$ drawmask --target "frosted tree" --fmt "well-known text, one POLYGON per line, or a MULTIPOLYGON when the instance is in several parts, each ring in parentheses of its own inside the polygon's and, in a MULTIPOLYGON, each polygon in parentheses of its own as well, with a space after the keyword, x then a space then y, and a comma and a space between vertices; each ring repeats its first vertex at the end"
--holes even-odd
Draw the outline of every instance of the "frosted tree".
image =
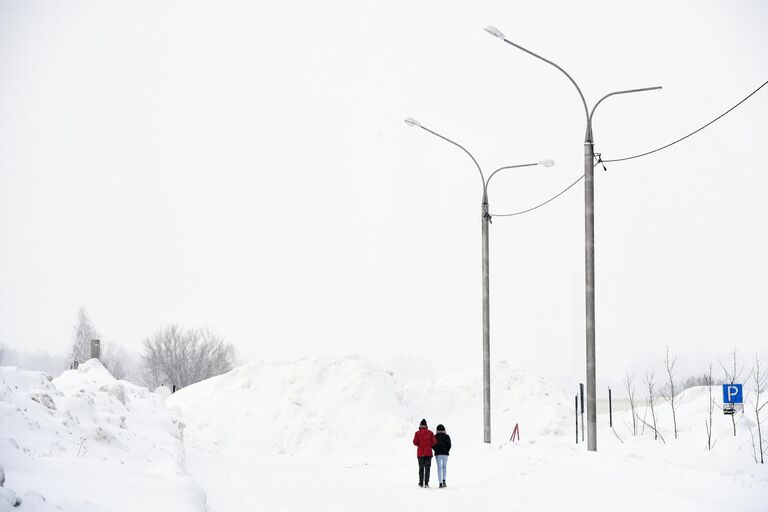
POLYGON ((675 387, 675 366, 677 357, 670 359, 669 348, 667 347, 664 363, 667 376, 667 393, 663 394, 663 398, 670 404, 671 408, 673 422, 674 436, 677 440, 678 432, 676 418, 676 409, 682 397, 678 398, 675 393, 680 390, 675 387))
POLYGON ((83 362, 91 358, 91 348, 90 344, 92 340, 99 339, 99 335, 87 314, 84 307, 81 307, 78 312, 76 325, 74 326, 72 336, 72 342, 69 357, 70 362, 74 361, 83 362))
POLYGON ((194 383, 228 371, 234 366, 235 353, 232 345, 226 343, 209 328, 185 329, 177 325, 171 325, 157 331, 143 341, 144 354, 142 355, 145 383, 150 386, 155 386, 160 383, 166 383, 179 389, 194 383))
POLYGON ((126 380, 131 378, 131 354, 122 346, 111 342, 107 342, 102 345, 101 356, 100 360, 105 367, 115 379, 126 380))

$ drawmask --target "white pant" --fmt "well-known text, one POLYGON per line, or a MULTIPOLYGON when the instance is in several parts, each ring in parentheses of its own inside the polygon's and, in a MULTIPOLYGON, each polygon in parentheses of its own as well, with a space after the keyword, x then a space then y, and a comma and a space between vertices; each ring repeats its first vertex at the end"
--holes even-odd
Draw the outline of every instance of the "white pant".
POLYGON ((438 479, 440 483, 444 482, 446 480, 447 468, 448 455, 435 455, 436 460, 438 472, 438 479))

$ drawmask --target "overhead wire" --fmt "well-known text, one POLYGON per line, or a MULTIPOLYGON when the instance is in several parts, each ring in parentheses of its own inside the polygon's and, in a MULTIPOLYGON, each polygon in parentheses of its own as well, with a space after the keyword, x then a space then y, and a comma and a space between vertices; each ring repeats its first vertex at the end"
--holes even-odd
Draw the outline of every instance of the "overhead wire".
MULTIPOLYGON (((602 164, 605 170, 604 163, 617 162, 629 160, 655 153, 674 145, 690 137, 711 125, 732 111, 742 104, 768 84, 768 81, 766 81, 737 103, 727 110, 709 122, 690 133, 670 143, 655 149, 639 154, 627 157, 612 159, 603 159, 600 153, 596 154, 596 164, 602 164)), ((564 189, 555 195, 543 202, 525 210, 504 214, 499 214, 491 213, 490 217, 507 217, 520 215, 531 212, 553 201, 565 193, 583 179, 585 175, 582 174, 579 178, 564 189)))
POLYGON ((711 121, 690 133, 670 143, 655 149, 639 154, 627 157, 612 159, 603 159, 602 162, 608 163, 613 162, 617 162, 629 160, 644 156, 663 150, 688 138, 711 125, 732 111, 743 103, 765 86, 768 85, 768 81, 766 81, 756 89, 736 104, 711 121))
POLYGON ((528 209, 511 213, 503 214, 499 214, 491 213, 490 216, 493 217, 505 217, 521 215, 535 210, 553 201, 562 195, 574 186, 585 177, 583 174, 576 180, 567 187, 555 195, 543 202, 539 204, 528 209))

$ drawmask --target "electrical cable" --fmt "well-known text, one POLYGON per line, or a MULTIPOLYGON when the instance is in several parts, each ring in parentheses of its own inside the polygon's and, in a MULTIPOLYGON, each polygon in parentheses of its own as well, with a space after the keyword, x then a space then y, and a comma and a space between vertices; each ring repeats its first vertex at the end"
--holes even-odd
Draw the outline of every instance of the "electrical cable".
POLYGON ((692 132, 670 143, 656 149, 632 156, 613 159, 604 159, 601 161, 607 163, 624 161, 641 157, 663 150, 688 138, 714 123, 739 106, 765 86, 768 85, 768 81, 766 81, 756 89, 732 107, 711 121, 692 132))
POLYGON ((567 187, 554 196, 539 204, 533 207, 521 211, 505 214, 497 214, 493 213, 489 215, 492 217, 505 217, 521 215, 532 211, 544 206, 562 195, 574 186, 584 178, 583 173, 577 180, 572 183, 567 187))
MULTIPOLYGON (((711 125, 735 109, 768 84, 767 80, 739 102, 709 122, 692 132, 670 143, 650 151, 627 157, 612 159, 603 159, 600 153, 596 154, 596 164, 602 164, 606 171, 604 163, 617 162, 629 160, 652 154, 667 148, 688 138, 711 125)), ((507 217, 520 215, 531 212, 553 201, 565 193, 583 179, 585 175, 581 175, 579 178, 557 194, 543 202, 535 206, 524 210, 506 214, 488 214, 492 217, 507 217)))

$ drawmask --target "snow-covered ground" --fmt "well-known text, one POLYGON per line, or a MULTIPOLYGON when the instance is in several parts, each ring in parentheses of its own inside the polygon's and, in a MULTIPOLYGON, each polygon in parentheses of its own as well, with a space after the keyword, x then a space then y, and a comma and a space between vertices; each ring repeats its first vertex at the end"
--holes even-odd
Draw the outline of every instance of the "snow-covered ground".
POLYGON ((16 495, 22 499, 21 511, 198 511, 413 510, 417 509, 527 511, 597 510, 716 511, 768 511, 768 467, 752 461, 751 418, 739 415, 735 438, 730 419, 715 408, 713 450, 706 450, 707 388, 692 388, 681 395, 678 407, 678 439, 674 438, 669 406, 660 401, 657 420, 666 442, 654 439, 650 429, 632 437, 630 411, 614 412, 614 429, 609 428, 607 415, 599 415, 599 451, 593 454, 574 442, 573 397, 536 376, 501 362, 492 368, 493 444, 482 443, 480 371, 452 372, 437 380, 402 384, 395 374, 359 357, 252 363, 185 389, 168 398, 114 378, 95 360, 52 380, 43 373, 0 367, 0 464, 6 471, 5 487, 0 488, 0 510, 9 510, 16 495), (432 465, 431 490, 417 488, 417 467, 412 437, 422 416, 434 427, 442 422, 454 441, 448 466, 448 489, 437 489, 436 465, 432 465), (519 424, 521 441, 509 440, 514 425, 519 424))
MULTIPOLYGON (((492 387, 494 443, 482 444, 480 372, 470 371, 451 374, 437 381, 400 384, 392 374, 361 358, 349 358, 309 359, 287 363, 251 363, 178 392, 166 401, 185 419, 184 438, 190 471, 206 490, 211 511, 250 510, 279 511, 320 510, 415 510, 419 509, 533 511, 589 510, 768 511, 768 468, 753 463, 748 418, 740 418, 735 439, 729 418, 714 410, 714 450, 705 450, 706 388, 692 388, 682 397, 678 412, 679 438, 675 440, 668 406, 660 402, 658 423, 666 442, 654 441, 650 429, 635 437, 629 435, 630 411, 614 414, 615 433, 608 425, 608 415, 599 415, 599 451, 592 454, 574 442, 573 396, 551 386, 540 378, 502 363, 494 366, 492 387), (422 416, 433 426, 443 422, 452 438, 453 446, 448 466, 448 488, 424 490, 417 487, 417 464, 411 438, 422 416), (521 441, 508 441, 515 424, 520 424, 521 441)), ((432 484, 436 487, 436 469, 433 463, 432 484)))
POLYGON ((13 510, 116 511, 205 511, 205 494, 186 472, 180 424, 176 416, 165 407, 161 396, 128 382, 115 380, 97 360, 91 360, 53 380, 43 373, 22 370, 14 367, 0 367, 0 465, 6 472, 5 488, 0 499, 0 510, 6 510, 15 495, 22 498, 22 506, 13 510))

